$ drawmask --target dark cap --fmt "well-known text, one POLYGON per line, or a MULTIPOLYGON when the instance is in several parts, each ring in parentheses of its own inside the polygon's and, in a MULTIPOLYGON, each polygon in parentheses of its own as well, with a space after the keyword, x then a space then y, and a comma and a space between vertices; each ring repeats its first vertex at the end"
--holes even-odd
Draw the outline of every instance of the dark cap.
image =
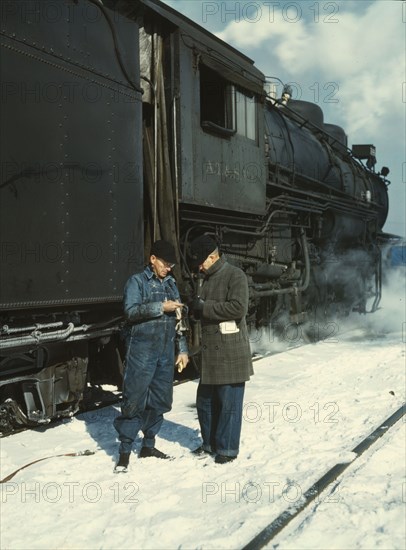
POLYGON ((190 246, 191 260, 191 264, 193 267, 201 265, 211 253, 215 251, 219 247, 214 239, 207 235, 203 235, 193 240, 190 246))
POLYGON ((150 255, 153 255, 171 264, 175 264, 177 260, 174 246, 170 243, 164 240, 159 240, 154 242, 151 248, 150 255))

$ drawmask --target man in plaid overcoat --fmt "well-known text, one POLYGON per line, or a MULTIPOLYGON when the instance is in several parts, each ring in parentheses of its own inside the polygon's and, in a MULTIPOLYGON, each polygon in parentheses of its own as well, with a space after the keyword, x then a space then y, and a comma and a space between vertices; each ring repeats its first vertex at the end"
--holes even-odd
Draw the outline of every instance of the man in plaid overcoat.
POLYGON ((191 243, 191 249, 193 264, 206 274, 200 295, 194 297, 191 308, 195 318, 201 319, 202 333, 202 364, 200 381, 197 392, 197 408, 203 443, 194 453, 199 454, 207 453, 215 454, 215 462, 222 464, 233 460, 238 456, 242 419, 242 412, 245 384, 253 373, 250 347, 245 317, 248 309, 248 281, 243 271, 227 262, 225 256, 220 256, 215 241, 206 234, 191 243))

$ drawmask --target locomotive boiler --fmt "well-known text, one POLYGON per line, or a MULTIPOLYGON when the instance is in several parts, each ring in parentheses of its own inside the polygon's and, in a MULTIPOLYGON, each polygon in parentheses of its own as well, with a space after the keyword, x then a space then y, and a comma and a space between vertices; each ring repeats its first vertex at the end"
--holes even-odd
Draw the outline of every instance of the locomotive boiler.
MULTIPOLYGON (((2 2, 1 51, 2 90, 1 259, 0 427, 5 434, 22 425, 38 425, 76 412, 88 387, 106 382, 120 385, 122 369, 122 291, 129 274, 141 270, 153 239, 163 238, 176 243, 179 262, 174 272, 184 299, 198 289, 199 279, 188 267, 189 242, 204 231, 214 237, 230 262, 242 267, 248 278, 250 290, 249 325, 253 328, 327 320, 333 316, 376 311, 381 295, 381 242, 388 209, 386 170, 375 173, 376 155, 373 145, 348 146, 344 129, 325 123, 318 105, 293 100, 287 86, 281 99, 266 93, 266 79, 249 58, 158 0, 46 0, 42 1, 2 2)), ((189 339, 194 354, 199 350, 199 325, 191 319, 189 339)))

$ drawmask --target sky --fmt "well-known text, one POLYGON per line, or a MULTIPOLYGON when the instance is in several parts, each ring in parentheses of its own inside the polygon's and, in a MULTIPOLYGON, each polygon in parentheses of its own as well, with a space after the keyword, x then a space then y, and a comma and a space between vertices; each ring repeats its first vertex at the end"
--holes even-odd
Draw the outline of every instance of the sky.
POLYGON ((172 456, 174 460, 138 459, 141 439, 137 438, 127 474, 112 473, 119 447, 112 421, 119 413, 118 405, 84 413, 40 429, 22 432, 0 440, 0 480, 33 461, 51 457, 28 466, 0 485, 0 546, 9 550, 50 549, 213 550, 242 548, 257 534, 287 509, 300 504, 302 496, 321 476, 338 463, 348 464, 348 468, 297 517, 265 547, 280 550, 398 550, 403 547, 406 534, 405 423, 400 420, 357 459, 353 449, 398 409, 405 400, 405 361, 404 301, 400 292, 404 279, 394 277, 384 295, 383 308, 373 315, 354 316, 352 326, 339 322, 320 327, 321 341, 308 345, 299 330, 287 331, 281 339, 263 339, 260 346, 277 353, 254 362, 255 374, 246 385, 240 453, 236 461, 225 465, 215 464, 212 457, 198 458, 190 452, 201 443, 196 408, 196 381, 175 386, 173 409, 166 415, 155 446, 172 456), (88 449, 96 453, 89 456, 58 456, 88 449))
POLYGON ((293 86, 293 98, 316 102, 323 109, 325 122, 342 126, 349 138, 348 144, 374 144, 377 151, 377 173, 384 165, 390 168, 389 181, 389 215, 383 231, 406 236, 406 141, 405 137, 406 109, 406 2, 401 0, 316 1, 312 0, 291 1, 246 1, 163 0, 167 4, 204 27, 254 60, 257 67, 267 76, 274 76, 293 86))

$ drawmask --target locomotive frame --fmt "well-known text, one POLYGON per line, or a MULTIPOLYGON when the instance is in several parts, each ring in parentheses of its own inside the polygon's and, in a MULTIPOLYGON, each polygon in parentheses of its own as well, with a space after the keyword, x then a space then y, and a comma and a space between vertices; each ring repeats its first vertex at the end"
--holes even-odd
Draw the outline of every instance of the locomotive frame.
MULTIPOLYGON (((108 382, 120 385, 122 370, 122 288, 131 273, 141 270, 152 240, 161 237, 176 243, 179 260, 175 273, 182 295, 186 298, 200 282, 188 269, 188 244, 201 231, 216 237, 228 259, 246 271, 250 289, 249 323, 252 327, 330 319, 332 314, 375 311, 380 303, 382 280, 380 242, 386 239, 382 230, 388 211, 386 172, 376 174, 374 146, 347 147, 347 138, 343 129, 324 123, 322 110, 316 105, 292 100, 287 87, 281 99, 265 94, 265 77, 254 65, 253 61, 158 0, 103 0, 24 0, 2 3, 2 103, 1 260, 0 427, 5 434, 22 425, 39 425, 77 412, 88 384, 108 382)), ((199 347, 199 324, 191 320, 190 342, 194 354, 199 347)))

